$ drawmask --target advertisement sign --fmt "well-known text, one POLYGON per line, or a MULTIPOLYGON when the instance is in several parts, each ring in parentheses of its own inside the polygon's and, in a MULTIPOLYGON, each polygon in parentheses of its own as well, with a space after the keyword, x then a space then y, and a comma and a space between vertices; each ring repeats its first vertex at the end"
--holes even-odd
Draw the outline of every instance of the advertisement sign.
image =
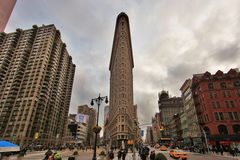
POLYGON ((88 123, 89 117, 88 115, 81 114, 77 114, 75 118, 76 122, 83 123, 88 123))

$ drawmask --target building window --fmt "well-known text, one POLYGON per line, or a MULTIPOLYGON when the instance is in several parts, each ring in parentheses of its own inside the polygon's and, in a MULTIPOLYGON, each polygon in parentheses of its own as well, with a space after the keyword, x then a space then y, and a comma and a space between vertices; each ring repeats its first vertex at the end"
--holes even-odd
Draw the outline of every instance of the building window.
POLYGON ((218 121, 219 120, 218 113, 216 111, 214 114, 216 120, 218 121))
POLYGON ((225 82, 221 82, 220 85, 222 89, 226 89, 226 83, 225 82))
POLYGON ((235 108, 235 106, 234 101, 230 101, 232 109, 233 108, 235 108))
POLYGON ((209 83, 208 85, 208 89, 212 90, 213 89, 214 89, 213 83, 209 83))
POLYGON ((214 98, 217 98, 217 93, 214 93, 214 98))
POLYGON ((124 131, 124 125, 121 125, 121 131, 124 131))
POLYGON ((235 120, 239 120, 239 117, 237 112, 233 112, 234 116, 234 118, 235 120))
POLYGON ((230 97, 231 97, 231 95, 230 91, 227 91, 227 96, 230 97))
POLYGON ((233 130, 235 134, 239 134, 240 132, 240 125, 238 124, 236 124, 232 126, 233 130))
POLYGON ((213 98, 212 91, 211 93, 210 91, 209 96, 212 100, 213 98))
POLYGON ((231 120, 235 119, 233 117, 233 116, 232 112, 228 112, 229 118, 231 120))
POLYGON ((218 100, 217 102, 216 100, 217 108, 220 108, 220 104, 218 100))
POLYGON ((226 94, 224 90, 223 93, 223 97, 226 98, 226 94))
POLYGON ((216 108, 215 102, 212 102, 213 109, 214 108, 216 108))
POLYGON ((121 116, 121 121, 124 122, 124 116, 121 116))
POLYGON ((227 101, 225 101, 226 107, 229 108, 229 102, 227 101))
POLYGON ((219 125, 218 128, 219 134, 222 135, 228 135, 228 131, 226 126, 224 125, 219 125))
POLYGON ((217 121, 222 120, 224 120, 224 117, 222 112, 215 112, 214 114, 215 118, 217 121))
POLYGON ((240 87, 240 82, 238 81, 234 81, 234 86, 236 87, 240 87))
POLYGON ((220 120, 224 120, 224 117, 222 112, 219 112, 219 116, 220 120))
POLYGON ((240 89, 238 89, 237 91, 237 95, 239 98, 240 94, 240 89))

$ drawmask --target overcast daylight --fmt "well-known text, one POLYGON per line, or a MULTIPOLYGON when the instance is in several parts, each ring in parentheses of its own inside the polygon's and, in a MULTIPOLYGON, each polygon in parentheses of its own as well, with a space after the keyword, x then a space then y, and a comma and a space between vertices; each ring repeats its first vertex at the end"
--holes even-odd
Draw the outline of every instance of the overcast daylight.
POLYGON ((85 0, 0 0, 0 159, 7 157, 25 160, 36 159, 73 160, 104 160, 108 159, 115 160, 147 160, 149 155, 150 160, 162 160, 174 158, 200 160, 233 160, 240 155, 240 7, 240 0, 85 0))
MULTIPOLYGON (((240 1, 236 0, 201 0, 196 1, 186 0, 177 1, 171 0, 148 1, 138 0, 126 1, 120 0, 90 1, 74 0, 69 1, 61 0, 18 0, 14 9, 5 32, 14 32, 16 28, 20 28, 25 29, 29 28, 34 24, 40 25, 54 24, 61 32, 62 39, 67 44, 67 48, 76 65, 76 69, 71 101, 70 113, 76 113, 78 105, 86 104, 90 105, 91 98, 97 97, 100 92, 102 96, 109 95, 109 81, 110 77, 109 66, 111 52, 115 25, 117 15, 121 12, 125 12, 129 17, 133 51, 134 67, 133 71, 134 91, 134 103, 138 105, 138 113, 140 123, 149 123, 154 113, 158 111, 157 103, 158 93, 163 89, 169 92, 171 96, 181 96, 179 89, 186 79, 191 78, 193 74, 200 73, 207 71, 214 73, 218 70, 226 72, 232 68, 238 68, 240 55, 239 51, 240 45, 239 41, 240 39, 240 1)), ((103 107, 101 107, 100 117, 102 120, 103 114, 103 107)))

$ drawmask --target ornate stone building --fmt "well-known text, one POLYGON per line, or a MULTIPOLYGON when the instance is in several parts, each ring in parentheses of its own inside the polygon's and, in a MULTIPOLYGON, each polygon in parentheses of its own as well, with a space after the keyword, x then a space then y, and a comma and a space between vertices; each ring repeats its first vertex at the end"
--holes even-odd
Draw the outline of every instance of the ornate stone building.
POLYGON ((109 124, 110 138, 110 142, 112 146, 120 146, 123 142, 127 142, 134 130, 135 117, 134 113, 133 98, 133 77, 132 70, 134 66, 132 50, 130 31, 129 22, 128 16, 124 13, 120 13, 117 18, 116 23, 115 32, 113 42, 111 57, 109 69, 110 71, 110 103, 109 107, 110 117, 109 124))
POLYGON ((182 98, 180 97, 169 97, 169 96, 168 92, 163 90, 164 91, 160 91, 162 92, 158 94, 159 97, 158 104, 160 116, 160 120, 161 126, 162 127, 164 128, 162 132, 162 137, 166 137, 170 136, 169 130, 167 129, 170 121, 174 115, 175 114, 177 114, 181 112, 183 107, 182 98))

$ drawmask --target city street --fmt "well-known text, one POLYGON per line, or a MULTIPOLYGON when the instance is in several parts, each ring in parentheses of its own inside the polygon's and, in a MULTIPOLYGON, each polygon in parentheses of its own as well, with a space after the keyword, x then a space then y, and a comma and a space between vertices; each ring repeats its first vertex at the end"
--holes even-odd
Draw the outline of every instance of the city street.
MULTIPOLYGON (((220 156, 222 155, 205 154, 201 154, 197 153, 187 152, 188 156, 188 160, 240 160, 240 157, 232 157, 228 155, 220 156)), ((46 151, 35 151, 31 152, 29 152, 24 156, 25 157, 19 158, 19 160, 42 160, 46 151)), ((78 160, 91 160, 93 155, 93 150, 84 151, 80 150, 78 150, 79 155, 75 156, 75 159, 78 160)), ((67 160, 70 156, 72 156, 74 151, 66 150, 60 152, 63 160, 67 160)), ((157 149, 151 148, 150 151, 155 150, 155 152, 156 154, 160 152, 164 154, 167 158, 169 160, 174 160, 174 158, 171 158, 169 155, 169 150, 167 151, 159 151, 159 149, 157 149)), ((133 153, 129 152, 131 153, 128 153, 126 159, 124 160, 133 160, 133 153)), ((140 157, 136 151, 136 156, 135 160, 141 160, 140 157)), ((115 158, 113 159, 116 160, 117 160, 117 151, 114 151, 115 158)), ((97 156, 102 150, 103 149, 98 149, 100 150, 97 150, 97 156)), ((12 157, 13 159, 17 159, 17 158, 12 157)), ((149 156, 148 159, 149 160, 149 156)), ((98 158, 99 160, 99 157, 98 158)))

